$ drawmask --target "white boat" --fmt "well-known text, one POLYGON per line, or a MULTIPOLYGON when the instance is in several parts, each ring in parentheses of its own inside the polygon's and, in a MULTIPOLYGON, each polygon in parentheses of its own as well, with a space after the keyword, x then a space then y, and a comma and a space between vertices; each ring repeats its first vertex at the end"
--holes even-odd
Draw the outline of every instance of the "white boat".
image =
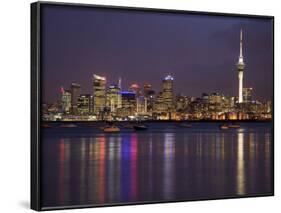
POLYGON ((220 129, 222 130, 229 129, 229 126, 226 124, 222 124, 224 125, 220 125, 220 129))
POLYGON ((230 128, 240 128, 240 125, 236 124, 231 124, 227 126, 230 128))

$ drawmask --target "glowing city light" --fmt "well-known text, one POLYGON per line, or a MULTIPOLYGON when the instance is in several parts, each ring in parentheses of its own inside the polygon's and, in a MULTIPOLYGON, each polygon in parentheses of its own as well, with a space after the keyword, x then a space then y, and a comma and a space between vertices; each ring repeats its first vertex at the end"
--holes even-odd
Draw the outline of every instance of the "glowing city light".
POLYGON ((170 75, 167 75, 165 78, 165 80, 172 80, 173 82, 174 78, 170 75))
POLYGON ((100 75, 93 74, 93 77, 96 79, 100 80, 104 80, 105 82, 106 78, 107 77, 98 76, 100 75))

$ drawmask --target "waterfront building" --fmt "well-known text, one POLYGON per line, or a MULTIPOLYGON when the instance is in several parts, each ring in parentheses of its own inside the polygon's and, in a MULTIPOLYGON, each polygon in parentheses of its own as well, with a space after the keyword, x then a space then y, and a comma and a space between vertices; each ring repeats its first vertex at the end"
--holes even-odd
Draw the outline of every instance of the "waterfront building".
POLYGON ((202 93, 201 98, 202 98, 202 102, 205 103, 209 103, 209 99, 210 99, 208 94, 206 93, 202 93))
POLYGON ((270 101, 266 101, 265 106, 266 104, 266 111, 267 113, 271 113, 272 111, 272 102, 270 101))
POLYGON ((252 97, 253 89, 254 88, 243 88, 243 102, 244 102, 248 103, 253 101, 252 97))
POLYGON ((71 91, 69 90, 64 90, 63 86, 62 88, 61 86, 61 106, 62 112, 67 114, 70 113, 71 107, 71 91))
POLYGON ((209 113, 214 114, 214 113, 217 114, 217 113, 222 112, 223 102, 223 95, 222 95, 218 93, 212 93, 209 97, 209 105, 207 109, 206 109, 209 113))
POLYGON ((118 116, 121 117, 134 116, 136 112, 136 96, 135 92, 129 91, 123 91, 121 92, 122 108, 118 109, 118 116))
POLYGON ((147 110, 148 112, 152 112, 155 104, 156 95, 155 94, 157 93, 153 90, 152 89, 149 93, 148 97, 147 98, 147 110))
POLYGON ((222 102, 222 97, 224 96, 218 93, 212 93, 209 97, 209 103, 212 104, 221 104, 222 102))
POLYGON ((188 105, 188 97, 180 94, 176 96, 175 103, 176 111, 182 111, 186 110, 186 109, 188 105))
POLYGON ((160 114, 164 112, 166 112, 166 107, 164 103, 163 95, 162 91, 161 93, 160 91, 156 97, 154 109, 154 111, 153 109, 154 113, 160 114))
POLYGON ((81 94, 78 99, 78 105, 77 103, 78 113, 80 115, 90 115, 92 112, 92 102, 93 98, 92 95, 88 94, 81 94))
POLYGON ((243 44, 242 37, 243 33, 241 28, 240 33, 240 52, 238 61, 237 65, 238 75, 238 79, 239 83, 238 88, 238 103, 242 103, 243 101, 243 76, 245 65, 243 55, 243 44))
POLYGON ((136 103, 136 111, 138 115, 142 115, 141 114, 143 115, 148 113, 148 98, 144 96, 139 96, 138 98, 137 96, 136 103))
POLYGON ((105 109, 106 105, 106 78, 95 74, 93 76, 93 113, 98 116, 98 117, 103 118, 103 113, 105 109))
POLYGON ((80 97, 81 92, 81 88, 80 84, 76 83, 72 83, 71 86, 71 113, 75 115, 76 114, 78 113, 77 106, 78 100, 79 95, 80 97))
POLYGON ((234 111, 235 103, 235 97, 227 96, 223 96, 222 101, 223 107, 222 105, 222 110, 223 112, 227 112, 234 111))

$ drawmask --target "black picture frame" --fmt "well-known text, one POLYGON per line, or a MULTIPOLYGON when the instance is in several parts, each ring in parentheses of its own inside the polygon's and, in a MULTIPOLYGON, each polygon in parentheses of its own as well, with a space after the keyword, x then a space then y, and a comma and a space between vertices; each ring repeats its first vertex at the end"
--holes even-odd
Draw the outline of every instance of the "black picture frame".
MULTIPOLYGON (((40 126, 41 122, 41 62, 41 35, 41 8, 45 5, 52 5, 72 7, 81 7, 113 9, 117 11, 139 11, 157 13, 193 14, 202 15, 226 17, 243 17, 259 19, 267 19, 272 21, 272 40, 273 48, 272 69, 273 73, 272 92, 273 95, 272 100, 272 162, 272 181, 273 185, 272 189, 272 193, 263 195, 256 195, 253 197, 265 196, 274 196, 274 16, 256 15, 242 14, 224 13, 210 12, 196 11, 176 10, 164 9, 148 8, 128 7, 120 6, 98 5, 75 3, 42 2, 37 2, 31 3, 31 134, 31 180, 30 184, 31 188, 31 209, 38 211, 48 210, 82 208, 95 207, 128 205, 145 204, 174 202, 191 201, 197 201, 198 199, 164 201, 134 202, 113 204, 109 203, 101 205, 95 205, 61 206, 49 208, 43 208, 42 203, 41 190, 41 161, 40 157, 42 152, 40 144, 41 136, 40 126)), ((213 198, 199 199, 200 200, 207 200, 252 197, 247 195, 245 196, 235 196, 219 198, 213 198)))

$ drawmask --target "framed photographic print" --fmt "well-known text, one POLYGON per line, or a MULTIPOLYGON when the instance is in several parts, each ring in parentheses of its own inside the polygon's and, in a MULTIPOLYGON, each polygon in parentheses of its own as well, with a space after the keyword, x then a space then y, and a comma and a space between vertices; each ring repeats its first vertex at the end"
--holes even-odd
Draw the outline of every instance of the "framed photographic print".
POLYGON ((232 14, 108 6, 42 2, 36 2, 31 4, 31 166, 31 208, 35 210, 44 210, 184 201, 250 197, 274 195, 274 136, 273 131, 274 107, 274 18, 270 16, 232 14))

